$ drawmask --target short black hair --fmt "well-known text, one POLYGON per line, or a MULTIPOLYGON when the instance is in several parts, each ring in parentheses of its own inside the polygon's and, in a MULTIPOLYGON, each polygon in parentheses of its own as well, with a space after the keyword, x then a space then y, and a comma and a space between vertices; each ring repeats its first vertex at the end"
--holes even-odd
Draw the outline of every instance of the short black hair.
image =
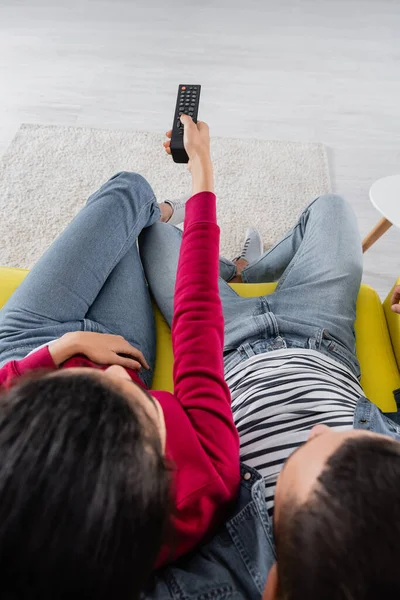
POLYGON ((155 428, 140 405, 132 407, 113 383, 106 383, 94 375, 79 374, 53 376, 32 376, 18 383, 0 396, 0 547, 1 599, 8 600, 136 599, 149 578, 162 544, 170 508, 170 469, 165 463, 160 440, 155 428))
POLYGON ((307 501, 299 506, 294 498, 286 499, 283 505, 276 531, 278 575, 280 600, 370 600, 400 598, 400 443, 389 438, 366 435, 347 439, 330 457, 307 501))

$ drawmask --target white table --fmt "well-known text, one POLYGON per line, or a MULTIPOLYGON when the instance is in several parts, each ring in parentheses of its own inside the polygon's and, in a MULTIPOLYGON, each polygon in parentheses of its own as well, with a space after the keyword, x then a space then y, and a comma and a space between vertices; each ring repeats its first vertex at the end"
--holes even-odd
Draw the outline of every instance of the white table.
POLYGON ((370 187, 370 199, 373 205, 383 216, 373 230, 367 235, 362 244, 363 252, 367 250, 393 225, 400 228, 400 175, 394 175, 379 179, 370 187))

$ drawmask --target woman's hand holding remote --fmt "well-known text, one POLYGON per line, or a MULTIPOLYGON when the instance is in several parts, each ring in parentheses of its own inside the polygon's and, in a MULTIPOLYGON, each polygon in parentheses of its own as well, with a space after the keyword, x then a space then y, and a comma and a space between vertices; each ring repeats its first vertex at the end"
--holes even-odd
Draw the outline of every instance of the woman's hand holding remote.
MULTIPOLYGON (((182 115, 181 120, 184 126, 184 143, 185 149, 189 157, 188 167, 192 175, 192 191, 193 195, 200 192, 207 191, 214 192, 214 183, 213 170, 210 152, 210 141, 209 128, 206 123, 199 121, 195 124, 190 116, 186 115, 182 115)), ((166 133, 168 139, 164 144, 167 153, 171 155, 170 144, 170 140, 172 132, 171 130, 166 133)))

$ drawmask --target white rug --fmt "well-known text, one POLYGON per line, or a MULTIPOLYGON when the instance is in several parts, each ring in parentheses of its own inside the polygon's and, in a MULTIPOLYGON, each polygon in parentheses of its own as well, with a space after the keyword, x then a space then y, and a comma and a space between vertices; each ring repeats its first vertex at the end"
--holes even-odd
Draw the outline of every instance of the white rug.
MULTIPOLYGON (((185 165, 177 165, 163 152, 164 135, 147 132, 133 132, 50 126, 22 125, 0 164, 0 265, 30 268, 83 205, 87 197, 112 175, 121 170, 137 171, 144 175, 153 187, 158 200, 183 196, 190 192, 190 176, 185 165)), ((263 235, 266 249, 275 243, 294 222, 304 207, 315 197, 330 190, 329 170, 324 146, 319 144, 221 138, 212 138, 212 154, 214 163, 219 222, 222 231, 221 253, 230 258, 238 253, 245 228, 250 225, 258 227, 263 235)))

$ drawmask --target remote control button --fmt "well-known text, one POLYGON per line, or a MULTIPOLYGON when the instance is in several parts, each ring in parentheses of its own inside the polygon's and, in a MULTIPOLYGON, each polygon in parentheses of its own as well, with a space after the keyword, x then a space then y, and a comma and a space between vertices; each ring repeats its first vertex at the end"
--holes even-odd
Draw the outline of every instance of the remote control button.
POLYGON ((181 86, 183 87, 180 89, 185 90, 187 89, 186 86, 181 86))

